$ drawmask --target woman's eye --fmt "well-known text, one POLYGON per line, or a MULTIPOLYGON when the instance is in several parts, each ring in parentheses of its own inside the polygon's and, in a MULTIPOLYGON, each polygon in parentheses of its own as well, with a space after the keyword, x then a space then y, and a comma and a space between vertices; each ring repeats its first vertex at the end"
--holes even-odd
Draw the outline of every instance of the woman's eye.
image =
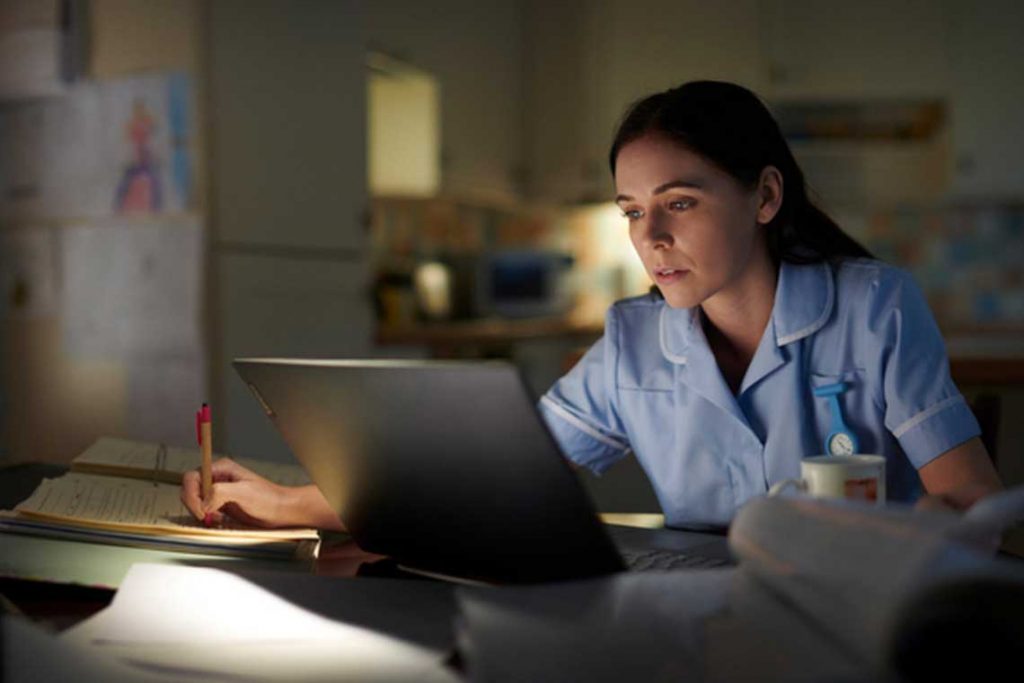
POLYGON ((623 210, 622 215, 630 221, 636 220, 642 217, 643 213, 640 209, 630 209, 628 210, 623 210))
POLYGON ((674 200, 669 203, 669 208, 674 211, 685 210, 692 207, 695 202, 691 199, 677 199, 679 200, 674 200))

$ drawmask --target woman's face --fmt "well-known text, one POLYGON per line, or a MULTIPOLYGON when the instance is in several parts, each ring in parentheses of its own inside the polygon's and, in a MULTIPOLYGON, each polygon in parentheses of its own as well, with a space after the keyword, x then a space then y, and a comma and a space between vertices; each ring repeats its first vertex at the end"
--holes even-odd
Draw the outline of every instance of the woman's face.
POLYGON ((765 170, 756 188, 748 190, 723 170, 665 136, 653 134, 641 137, 625 145, 618 154, 615 167, 616 201, 628 220, 631 240, 649 275, 662 292, 668 304, 674 307, 695 307, 718 295, 741 289, 760 273, 771 272, 763 225, 773 217, 777 207, 765 202, 765 177, 779 178, 772 166, 765 170))

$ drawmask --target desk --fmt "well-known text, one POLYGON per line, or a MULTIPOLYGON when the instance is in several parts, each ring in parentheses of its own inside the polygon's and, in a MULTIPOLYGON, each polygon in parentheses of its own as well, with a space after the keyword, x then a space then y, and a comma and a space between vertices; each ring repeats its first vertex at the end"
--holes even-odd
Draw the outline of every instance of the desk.
MULTIPOLYGON (((247 575, 260 576, 265 583, 271 575, 281 577, 272 583, 297 587, 297 577, 311 574, 324 577, 349 578, 374 576, 373 564, 385 558, 362 550, 345 534, 326 534, 318 558, 312 562, 239 558, 79 542, 5 533, 0 533, 0 593, 18 610, 59 630, 69 627, 106 607, 129 568, 136 563, 152 563, 215 567, 247 575)), ((706 533, 609 525, 610 534, 619 547, 632 550, 653 549, 692 553, 718 558, 729 557, 725 536, 706 533)), ((10 509, 30 494, 44 477, 60 476, 67 467, 47 464, 20 464, 0 470, 0 507, 10 509)))
MULTIPOLYGON (((201 581, 178 583, 171 599, 146 616, 143 607, 175 582, 162 580, 143 591, 121 591, 143 599, 128 610, 131 631, 153 639, 148 627, 163 624, 163 614, 207 622, 209 613, 235 619, 220 634, 239 624, 257 623, 267 612, 263 603, 252 617, 242 612, 255 586, 270 594, 270 604, 284 600, 348 629, 392 637, 387 648, 415 648, 427 653, 430 669, 448 683, 460 675, 445 663, 457 644, 468 665, 490 680, 678 680, 729 681, 892 680, 890 645, 897 642, 930 648, 917 662, 955 667, 958 648, 936 639, 947 633, 968 634, 974 657, 962 663, 974 667, 993 661, 1008 671, 1024 637, 1015 624, 1024 601, 1024 575, 1015 567, 993 565, 991 558, 934 541, 925 523, 892 534, 873 508, 849 515, 878 524, 834 525, 832 517, 807 513, 821 508, 806 502, 765 499, 747 508, 748 533, 761 528, 750 520, 786 522, 787 537, 773 536, 790 564, 813 548, 824 560, 803 565, 749 562, 737 568, 691 572, 622 573, 602 578, 525 587, 466 589, 437 581, 372 578, 345 579, 367 556, 342 539, 313 567, 282 562, 255 564, 228 558, 164 557, 167 561, 226 570, 232 583, 246 583, 248 594, 222 590, 204 569, 178 573, 205 573, 201 581), (209 586, 221 605, 196 614, 188 599, 209 586), (919 578, 933 582, 923 601, 906 602, 919 578), (892 632, 886 625, 902 613, 902 630, 892 632), (958 573, 971 566, 984 571, 972 577, 958 573), (953 611, 926 612, 936 601, 953 611), (756 513, 767 505, 776 513, 769 519, 756 513), (877 561, 868 567, 860 561, 871 552, 877 561), (923 630, 921 624, 953 629, 923 630)), ((113 594, 111 590, 17 580, 0 583, 12 599, 37 610, 36 616, 64 627, 104 606, 113 594)), ((612 527, 612 535, 620 544, 693 551, 725 545, 722 536, 692 532, 612 527)), ((286 653, 301 664, 305 641, 278 638, 271 657, 259 640, 246 641, 230 651, 263 662, 286 653)), ((97 647, 123 662, 136 646, 100 638, 90 641, 89 658, 100 659, 97 647)), ((199 638, 168 642, 192 656, 198 646, 220 661, 224 650, 199 638)), ((134 549, 87 545, 90 550, 125 563, 134 549)), ((73 542, 0 536, 0 543, 59 543, 66 549, 73 542)), ((375 669, 386 659, 378 648, 355 663, 375 669)), ((332 651, 347 640, 317 641, 332 651)), ((181 631, 191 638, 197 631, 191 627, 181 631)))

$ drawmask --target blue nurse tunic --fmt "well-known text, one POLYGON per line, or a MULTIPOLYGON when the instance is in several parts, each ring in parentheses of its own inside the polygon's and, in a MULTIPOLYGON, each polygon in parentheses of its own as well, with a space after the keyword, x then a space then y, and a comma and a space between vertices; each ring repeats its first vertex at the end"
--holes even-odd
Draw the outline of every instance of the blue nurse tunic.
POLYGON ((675 309, 650 294, 617 302, 607 313, 604 335, 541 399, 540 411, 567 457, 599 474, 632 451, 647 474, 670 526, 701 528, 726 526, 742 503, 766 492, 774 482, 799 476, 800 458, 821 454, 834 422, 829 398, 814 394, 814 388, 842 383, 845 388, 837 397, 842 419, 858 441, 859 452, 885 455, 888 499, 910 501, 920 494, 919 468, 946 451, 979 434, 978 424, 950 376, 944 342, 920 291, 906 272, 874 260, 854 259, 837 264, 781 265, 772 315, 737 394, 732 392, 723 378, 701 327, 699 309, 675 309))

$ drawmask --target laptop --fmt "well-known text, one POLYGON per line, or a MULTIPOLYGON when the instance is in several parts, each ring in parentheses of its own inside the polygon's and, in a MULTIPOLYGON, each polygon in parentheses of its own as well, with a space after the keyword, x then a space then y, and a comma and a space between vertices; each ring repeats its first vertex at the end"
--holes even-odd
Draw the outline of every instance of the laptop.
POLYGON ((234 367, 362 550, 392 557, 403 568, 432 575, 493 583, 530 583, 600 576, 624 570, 626 566, 579 480, 548 431, 515 365, 503 362, 273 359, 235 359, 234 367))

